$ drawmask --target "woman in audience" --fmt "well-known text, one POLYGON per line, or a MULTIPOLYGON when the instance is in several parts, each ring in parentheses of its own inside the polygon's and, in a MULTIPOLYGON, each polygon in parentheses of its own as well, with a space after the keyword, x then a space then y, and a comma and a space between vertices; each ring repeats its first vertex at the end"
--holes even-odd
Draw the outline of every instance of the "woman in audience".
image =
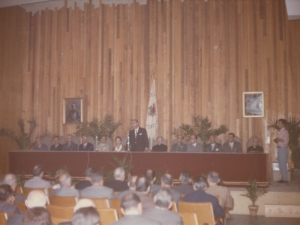
POLYGON ((29 209, 24 213, 23 220, 23 225, 52 225, 50 214, 47 209, 46 209, 43 207, 37 207, 29 209))
POLYGON ((99 214, 95 208, 93 207, 86 207, 76 210, 76 211, 73 216, 71 222, 72 220, 72 225, 83 225, 81 224, 88 225, 100 225, 100 218, 99 214))
POLYGON ((120 136, 117 136, 115 139, 116 146, 115 147, 113 150, 116 152, 124 151, 124 147, 121 142, 122 140, 120 136))

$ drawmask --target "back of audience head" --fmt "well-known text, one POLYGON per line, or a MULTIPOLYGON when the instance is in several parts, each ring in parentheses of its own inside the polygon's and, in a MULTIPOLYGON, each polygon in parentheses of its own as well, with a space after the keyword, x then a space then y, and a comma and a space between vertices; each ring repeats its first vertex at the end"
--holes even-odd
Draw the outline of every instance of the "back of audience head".
POLYGON ((124 181, 125 179, 125 170, 121 167, 119 167, 115 169, 114 172, 114 176, 115 180, 117 180, 124 181))
POLYGON ((100 225, 100 218, 99 214, 95 208, 93 207, 85 207, 77 210, 76 211, 72 217, 71 222, 72 220, 72 225, 100 225))
POLYGON ((129 189, 134 190, 136 190, 136 184, 137 176, 131 176, 128 182, 128 185, 129 189))
POLYGON ((220 177, 218 173, 213 171, 212 171, 210 172, 209 172, 207 176, 207 180, 210 185, 213 184, 218 184, 220 181, 220 177))
POLYGON ((46 208, 42 207, 34 207, 36 208, 31 208, 27 210, 24 214, 22 221, 23 221, 22 225, 51 225, 52 223, 51 219, 50 214, 46 208))
POLYGON ((179 178, 181 183, 187 183, 187 184, 191 183, 192 179, 191 178, 191 173, 188 171, 183 171, 180 175, 180 176, 179 178))
POLYGON ((131 193, 129 193, 122 198, 121 203, 121 211, 123 214, 124 215, 141 215, 142 213, 142 206, 141 201, 137 194, 131 193))
POLYGON ((152 185, 156 180, 156 172, 154 170, 150 169, 149 168, 146 172, 146 177, 149 183, 150 182, 152 185))
POLYGON ((91 180, 93 185, 97 185, 100 186, 98 185, 102 186, 103 184, 103 176, 100 172, 96 172, 92 174, 92 176, 91 180))
POLYGON ((6 175, 5 175, 4 179, 3 184, 7 184, 11 186, 13 192, 15 192, 18 185, 17 178, 14 174, 8 174, 6 175))
POLYGON ((173 183, 173 179, 171 174, 166 173, 162 175, 161 178, 161 186, 166 188, 170 188, 171 187, 173 183))
POLYGON ((9 204, 13 204, 15 199, 14 196, 13 190, 12 189, 10 185, 6 184, 2 184, 1 186, 0 184, 0 202, 4 202, 9 204))
POLYGON ((59 182, 59 180, 60 176, 66 173, 69 173, 67 171, 63 169, 58 169, 60 170, 57 170, 55 175, 55 179, 59 182))
POLYGON ((25 199, 25 204, 27 207, 27 208, 44 207, 46 207, 45 206, 47 202, 47 197, 45 193, 39 190, 34 190, 30 192, 26 200, 25 199))
POLYGON ((97 171, 96 170, 90 167, 91 168, 87 168, 85 171, 85 176, 86 178, 90 178, 91 179, 93 174, 97 171))
POLYGON ((149 193, 150 189, 150 184, 147 179, 146 176, 142 175, 143 176, 139 176, 136 181, 136 191, 138 192, 149 193))
POLYGON ((44 173, 44 170, 42 166, 40 165, 36 165, 33 170, 33 176, 36 176, 43 177, 44 173))
POLYGON ((194 185, 193 183, 194 190, 205 190, 207 188, 207 184, 206 179, 204 176, 198 176, 200 177, 196 177, 194 180, 194 185))
POLYGON ((172 195, 169 189, 165 188, 163 188, 159 190, 154 197, 154 201, 156 206, 160 208, 166 209, 170 209, 172 207, 172 203, 173 199, 172 200, 172 195))
POLYGON ((70 188, 71 186, 71 178, 70 174, 66 172, 66 173, 61 174, 61 176, 59 178, 59 182, 61 187, 70 188))

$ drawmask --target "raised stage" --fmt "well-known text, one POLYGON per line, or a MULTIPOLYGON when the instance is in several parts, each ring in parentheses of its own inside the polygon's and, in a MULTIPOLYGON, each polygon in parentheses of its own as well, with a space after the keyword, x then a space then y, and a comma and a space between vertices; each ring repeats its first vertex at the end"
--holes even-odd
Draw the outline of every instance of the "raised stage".
POLYGON ((9 166, 10 172, 18 174, 23 173, 30 174, 34 165, 43 165, 46 172, 49 171, 53 174, 58 168, 66 167, 72 176, 83 176, 84 172, 87 167, 93 167, 97 170, 104 166, 105 171, 114 169, 111 163, 115 163, 114 158, 122 159, 126 156, 133 166, 132 174, 140 175, 148 169, 154 169, 160 174, 167 172, 171 173, 177 179, 182 171, 187 170, 191 172, 193 176, 201 175, 213 171, 219 172, 225 184, 230 185, 243 185, 247 183, 249 179, 255 179, 263 185, 268 185, 268 154, 242 154, 220 153, 164 153, 124 152, 66 152, 44 151, 11 151, 9 154, 9 166))

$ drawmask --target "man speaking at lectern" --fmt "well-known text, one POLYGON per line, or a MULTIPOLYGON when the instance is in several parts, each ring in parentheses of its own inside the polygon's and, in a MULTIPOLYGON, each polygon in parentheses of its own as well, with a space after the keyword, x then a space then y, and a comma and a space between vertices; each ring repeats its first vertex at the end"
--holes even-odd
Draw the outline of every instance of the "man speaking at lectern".
POLYGON ((148 151, 149 144, 147 132, 145 128, 143 128, 139 127, 139 123, 137 119, 133 119, 135 120, 132 120, 132 125, 133 129, 131 130, 129 134, 130 144, 130 150, 135 152, 136 151, 140 151, 140 152, 144 151, 148 151))

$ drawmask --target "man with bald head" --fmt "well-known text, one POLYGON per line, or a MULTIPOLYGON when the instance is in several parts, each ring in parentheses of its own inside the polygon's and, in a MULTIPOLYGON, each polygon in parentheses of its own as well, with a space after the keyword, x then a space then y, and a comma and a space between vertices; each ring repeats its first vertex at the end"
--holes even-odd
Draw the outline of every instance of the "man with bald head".
MULTIPOLYGON (((30 209, 38 207, 45 207, 45 206, 47 202, 47 197, 45 193, 39 190, 35 190, 30 192, 25 202, 27 209, 30 209)), ((6 225, 17 225, 22 224, 23 214, 18 214, 8 218, 6 225)))
POLYGON ((78 199, 80 196, 79 191, 74 188, 71 188, 71 177, 68 172, 61 174, 59 178, 59 181, 61 188, 55 189, 52 191, 51 195, 56 196, 76 196, 78 199))
POLYGON ((253 138, 253 142, 252 146, 248 147, 247 149, 247 153, 262 153, 264 152, 263 149, 264 148, 259 145, 259 139, 256 137, 253 138))
POLYGON ((112 180, 108 182, 105 183, 105 186, 111 188, 116 192, 121 192, 127 190, 128 190, 128 186, 126 181, 125 180, 125 170, 121 167, 119 167, 114 170, 114 180, 112 180))
POLYGON ((12 190, 14 193, 15 198, 15 202, 24 202, 25 200, 24 196, 21 194, 16 193, 17 185, 18 187, 17 177, 13 174, 7 174, 4 179, 4 184, 7 184, 11 186, 12 190))
POLYGON ((33 178, 30 179, 25 182, 24 187, 29 188, 44 188, 46 189, 51 187, 51 186, 50 182, 46 181, 47 180, 42 179, 44 175, 44 170, 42 166, 40 165, 38 165, 34 167, 33 172, 33 178))

